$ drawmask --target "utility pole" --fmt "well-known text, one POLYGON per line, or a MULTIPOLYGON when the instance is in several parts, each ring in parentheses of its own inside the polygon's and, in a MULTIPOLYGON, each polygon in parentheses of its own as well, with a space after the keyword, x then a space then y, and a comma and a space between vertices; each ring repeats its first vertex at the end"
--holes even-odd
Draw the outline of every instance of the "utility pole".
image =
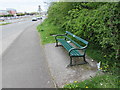
POLYGON ((39 4, 38 8, 39 16, 41 13, 41 6, 39 4))

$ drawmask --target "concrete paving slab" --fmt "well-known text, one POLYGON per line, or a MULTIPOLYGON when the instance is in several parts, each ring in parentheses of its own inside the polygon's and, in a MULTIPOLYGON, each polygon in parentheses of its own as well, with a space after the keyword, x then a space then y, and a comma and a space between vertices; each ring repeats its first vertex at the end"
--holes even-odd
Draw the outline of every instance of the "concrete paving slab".
MULTIPOLYGON (((56 47, 55 48, 55 43, 51 43, 53 44, 49 44, 45 45, 45 52, 48 63, 48 65, 50 69, 51 74, 56 84, 56 86, 61 88, 62 87, 66 84, 71 83, 73 83, 75 81, 82 81, 90 78, 95 76, 98 70, 97 69, 97 65, 96 67, 97 62, 93 61, 92 59, 87 56, 86 59, 86 60, 89 64, 78 65, 70 67, 65 67, 70 63, 70 59, 68 53, 62 46, 56 47)), ((73 61, 77 61, 82 62, 84 61, 82 59, 84 58, 74 58, 73 61)))

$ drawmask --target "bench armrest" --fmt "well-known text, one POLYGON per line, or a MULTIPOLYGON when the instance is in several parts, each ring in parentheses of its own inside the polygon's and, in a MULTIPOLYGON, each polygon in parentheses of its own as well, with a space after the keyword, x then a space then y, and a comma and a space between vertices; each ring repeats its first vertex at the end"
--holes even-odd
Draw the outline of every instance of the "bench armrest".
POLYGON ((64 34, 60 34, 62 35, 55 35, 58 36, 67 36, 64 34))
POLYGON ((62 35, 56 35, 55 38, 56 40, 58 36, 67 36, 64 34, 60 34, 62 35))
MULTIPOLYGON (((69 51, 69 56, 71 52, 71 51, 76 50, 84 50, 88 47, 86 45, 85 47, 79 48, 71 48, 69 51)), ((84 53, 85 55, 85 52, 84 53)))

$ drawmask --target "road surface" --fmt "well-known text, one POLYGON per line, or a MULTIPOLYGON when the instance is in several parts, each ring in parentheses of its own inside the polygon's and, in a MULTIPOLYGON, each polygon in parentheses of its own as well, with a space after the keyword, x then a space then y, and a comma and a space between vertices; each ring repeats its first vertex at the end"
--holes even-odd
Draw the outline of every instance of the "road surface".
POLYGON ((16 23, 6 25, 0 26, 1 30, 0 28, 0 35, 2 35, 2 37, 0 39, 0 45, 2 45, 2 52, 0 54, 4 52, 9 46, 18 36, 20 33, 24 31, 27 27, 32 25, 33 24, 37 22, 32 22, 30 18, 26 21, 24 21, 16 23))
POLYGON ((42 47, 39 42, 40 42, 38 33, 37 32, 36 27, 40 22, 41 21, 35 22, 26 21, 24 22, 13 24, 8 25, 10 26, 4 26, 2 30, 3 30, 3 35, 2 40, 4 41, 3 45, 5 45, 5 50, 2 56, 2 88, 50 88, 54 87, 54 86, 51 75, 50 74, 46 59, 43 48, 42 47), (7 45, 7 42, 11 44, 11 45, 7 45), (11 40, 10 42, 8 41, 11 40), (13 39, 15 40, 12 40, 13 39), (12 44, 11 43, 12 41, 12 44))

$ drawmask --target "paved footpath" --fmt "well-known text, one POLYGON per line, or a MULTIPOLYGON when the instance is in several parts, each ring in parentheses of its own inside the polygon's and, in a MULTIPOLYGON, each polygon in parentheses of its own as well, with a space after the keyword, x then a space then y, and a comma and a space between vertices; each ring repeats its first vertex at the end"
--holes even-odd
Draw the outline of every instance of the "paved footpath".
POLYGON ((45 56, 44 51, 42 47, 39 42, 40 42, 38 33, 37 32, 36 27, 38 24, 39 23, 35 24, 34 24, 30 27, 26 28, 26 29, 14 42, 5 52, 2 56, 2 88, 53 88, 54 86, 47 63, 45 56))
MULTIPOLYGON (((87 79, 91 79, 89 78, 96 76, 94 75, 99 74, 96 66, 97 62, 90 58, 86 55, 86 60, 88 63, 89 64, 77 65, 70 67, 65 67, 70 63, 70 59, 67 51, 62 47, 61 46, 55 47, 55 43, 51 43, 53 44, 46 44, 45 47, 45 52, 48 63, 48 65, 50 69, 51 74, 54 79, 54 81, 57 87, 61 88, 64 87, 65 84, 73 83, 75 81, 83 81, 87 79)), ((80 57, 80 58, 77 57, 76 59, 74 56, 73 61, 74 65, 76 60, 76 63, 81 63, 85 62, 82 60, 84 59, 80 57)))

